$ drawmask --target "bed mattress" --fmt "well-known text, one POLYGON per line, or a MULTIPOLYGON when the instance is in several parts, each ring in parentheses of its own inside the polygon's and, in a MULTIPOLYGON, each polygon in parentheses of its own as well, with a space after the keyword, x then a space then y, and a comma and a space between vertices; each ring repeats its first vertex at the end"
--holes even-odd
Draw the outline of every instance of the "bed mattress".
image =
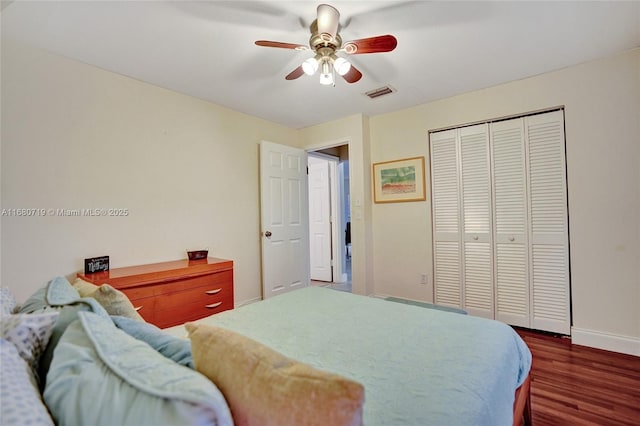
MULTIPOLYGON (((364 425, 512 425, 514 392, 527 376, 531 363, 531 352, 511 327, 497 321, 403 304, 316 287, 308 287, 202 319, 197 322, 224 327, 246 335, 292 358, 322 369, 340 374, 362 383, 365 388, 364 425)), ((182 325, 165 330, 174 335, 184 337, 186 333, 182 325)))

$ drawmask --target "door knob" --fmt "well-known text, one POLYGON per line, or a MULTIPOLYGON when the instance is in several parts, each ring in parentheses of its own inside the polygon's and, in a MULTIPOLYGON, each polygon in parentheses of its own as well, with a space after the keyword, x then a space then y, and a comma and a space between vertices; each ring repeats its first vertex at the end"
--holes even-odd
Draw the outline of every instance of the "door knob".
POLYGON ((264 235, 266 236, 264 237, 270 238, 272 235, 271 231, 266 231, 264 235))

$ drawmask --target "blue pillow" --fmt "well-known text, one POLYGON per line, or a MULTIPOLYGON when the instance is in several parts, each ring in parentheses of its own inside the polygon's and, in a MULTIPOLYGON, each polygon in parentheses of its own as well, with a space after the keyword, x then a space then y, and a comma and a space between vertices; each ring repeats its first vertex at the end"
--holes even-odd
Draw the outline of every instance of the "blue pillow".
POLYGON ((47 379, 44 399, 56 424, 83 424, 99 426, 128 425, 211 425, 224 426, 233 424, 229 408, 221 393, 215 385, 200 373, 180 365, 161 355, 147 344, 135 339, 116 327, 110 319, 88 312, 78 312, 78 320, 69 325, 57 346, 47 379))
POLYGON ((79 300, 75 303, 60 307, 60 313, 53 328, 50 339, 44 352, 39 359, 38 370, 38 376, 40 380, 40 389, 44 390, 46 383, 46 379, 49 368, 54 355, 54 351, 60 339, 69 325, 78 318, 78 313, 82 311, 94 312, 103 317, 108 318, 108 314, 97 301, 87 298, 79 300))
POLYGON ((39 289, 26 300, 19 309, 18 313, 30 314, 31 313, 42 312, 48 309, 51 309, 46 301, 46 295, 47 285, 39 289))
POLYGON ((80 299, 80 295, 76 289, 70 284, 66 278, 62 277, 56 277, 50 281, 43 287, 38 290, 26 300, 20 309, 18 313, 39 313, 59 309, 63 306, 71 304, 76 302, 80 299))
POLYGON ((48 370, 57 344, 69 324, 77 319, 77 313, 81 311, 91 311, 108 318, 108 314, 98 301, 92 298, 82 298, 77 290, 63 277, 56 277, 29 297, 18 312, 26 314, 53 312, 60 312, 47 346, 39 360, 37 372, 41 389, 44 389, 48 370))
POLYGON ((189 339, 179 339, 164 332, 159 328, 151 324, 142 322, 121 316, 111 316, 112 319, 116 326, 134 338, 144 341, 161 354, 166 357, 181 365, 194 369, 191 347, 189 339))

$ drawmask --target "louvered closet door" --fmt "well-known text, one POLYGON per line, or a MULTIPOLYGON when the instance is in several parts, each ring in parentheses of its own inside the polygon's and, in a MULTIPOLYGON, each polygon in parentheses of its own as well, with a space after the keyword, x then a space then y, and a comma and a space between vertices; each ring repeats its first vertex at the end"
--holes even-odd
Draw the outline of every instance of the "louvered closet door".
POLYGON ((491 124, 491 140, 493 187, 495 286, 496 295, 495 304, 495 318, 511 325, 530 327, 529 296, 529 278, 528 221, 527 214, 528 208, 526 188, 526 170, 524 132, 524 121, 520 118, 491 124))
POLYGON ((563 111, 552 112, 524 118, 528 157, 530 207, 530 245, 532 316, 531 328, 570 334, 570 313, 567 198, 565 160, 564 119, 563 111))
POLYGON ((431 170, 434 248, 434 303, 454 307, 462 307, 461 247, 460 242, 460 216, 458 186, 458 161, 456 137, 458 130, 450 130, 430 134, 431 170))
POLYGON ((491 197, 490 163, 488 133, 488 125, 484 124, 459 129, 460 151, 460 165, 463 230, 463 306, 471 315, 494 318, 493 299, 494 301, 493 284, 491 197))

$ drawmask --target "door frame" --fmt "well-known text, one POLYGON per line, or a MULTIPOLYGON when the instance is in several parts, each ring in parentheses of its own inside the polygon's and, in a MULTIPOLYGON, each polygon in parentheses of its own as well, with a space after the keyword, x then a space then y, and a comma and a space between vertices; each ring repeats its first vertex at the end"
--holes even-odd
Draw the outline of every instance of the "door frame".
MULTIPOLYGON (((339 270, 334 268, 334 282, 343 282, 347 281, 346 248, 344 247, 345 237, 343 230, 346 229, 346 219, 343 220, 344 213, 346 206, 344 206, 341 197, 337 197, 340 199, 335 203, 341 207, 337 214, 339 223, 336 224, 337 235, 334 235, 336 241, 340 241, 340 244, 336 244, 338 252, 334 252, 334 266, 336 265, 335 259, 339 259, 339 270)), ((349 193, 353 195, 352 180, 352 161, 351 157, 352 153, 351 140, 347 138, 322 142, 305 148, 308 154, 312 153, 320 155, 327 155, 317 151, 321 150, 343 146, 347 147, 348 156, 349 186, 349 193)), ((344 175, 337 170, 336 171, 337 178, 335 182, 341 182, 338 184, 343 185, 344 175)), ((351 228, 352 238, 353 242, 355 232, 353 225, 351 228)), ((333 155, 328 157, 336 158, 333 155)))
POLYGON ((333 272, 332 273, 332 282, 338 283, 347 281, 346 266, 343 261, 346 255, 345 240, 343 232, 346 228, 346 224, 343 220, 343 215, 341 214, 344 210, 340 195, 341 195, 340 184, 342 177, 338 175, 338 168, 339 158, 334 156, 314 151, 307 150, 308 157, 314 157, 323 159, 329 161, 330 204, 331 202, 330 213, 332 218, 331 223, 331 229, 332 247, 331 251, 333 272))
POLYGON ((334 228, 334 204, 332 195, 333 191, 333 177, 330 169, 334 160, 312 153, 308 153, 307 158, 308 165, 309 223, 310 234, 309 238, 310 250, 310 279, 329 283, 334 282, 334 259, 333 250, 336 243, 334 228))

